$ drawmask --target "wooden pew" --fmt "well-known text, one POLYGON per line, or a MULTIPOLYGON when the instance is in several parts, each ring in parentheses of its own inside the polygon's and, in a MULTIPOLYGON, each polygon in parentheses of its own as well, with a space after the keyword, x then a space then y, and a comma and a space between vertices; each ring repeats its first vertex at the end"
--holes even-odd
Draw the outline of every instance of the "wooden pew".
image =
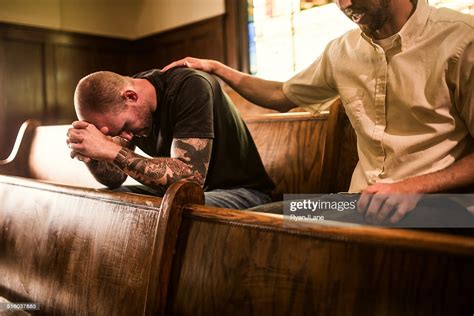
MULTIPOLYGON (((276 189, 273 195, 275 200, 281 200, 284 193, 323 193, 347 191, 352 173, 358 159, 354 132, 344 112, 342 103, 338 100, 331 106, 330 111, 315 115, 305 112, 299 112, 279 114, 264 114, 246 118, 246 122, 256 144, 264 165, 267 171, 276 184, 276 189)), ((27 121, 17 137, 18 150, 14 150, 8 159, 0 161, 0 174, 21 176, 58 183, 85 187, 104 188, 93 177, 82 162, 71 159, 65 142, 68 125, 41 126, 35 121, 27 121)), ((128 177, 125 185, 139 184, 134 180, 128 177)))
POLYGON ((306 113, 286 113, 282 114, 267 114, 249 118, 246 122, 255 142, 265 168, 267 172, 277 186, 274 192, 274 199, 281 200, 284 193, 309 193, 320 192, 324 149, 327 127, 327 112, 317 116, 306 113))
POLYGON ((76 315, 81 314, 106 315, 118 315, 163 314, 167 297, 167 288, 181 216, 181 201, 203 203, 203 193, 190 183, 177 182, 163 199, 154 197, 120 193, 111 193, 90 189, 83 189, 44 183, 15 177, 0 176, 0 296, 11 302, 32 302, 40 305, 40 314, 76 315))
POLYGON ((202 190, 193 183, 175 183, 168 190, 163 199, 122 193, 112 193, 43 183, 33 180, 0 176, 0 295, 12 302, 27 301, 39 303, 43 314, 83 314, 132 315, 139 314, 216 315, 268 314, 281 315, 462 315, 471 312, 474 307, 471 294, 474 289, 474 238, 413 231, 370 227, 331 222, 287 224, 281 215, 248 212, 203 206, 202 190))
POLYGON ((330 193, 347 192, 349 188, 353 172, 359 159, 357 149, 357 137, 343 106, 339 98, 330 106, 330 115, 328 116, 327 131, 325 142, 324 158, 322 166, 321 186, 320 193, 330 193))
POLYGON ((168 314, 177 315, 406 315, 470 315, 474 309, 474 268, 474 238, 416 231, 351 225, 327 221, 320 224, 299 223, 288 227, 281 215, 239 211, 195 205, 186 205, 184 210, 171 277, 167 308, 168 314))
MULTIPOLYGON (((90 188, 105 188, 105 186, 98 182, 90 173, 86 166, 81 162, 75 159, 70 158, 70 151, 66 144, 66 134, 71 125, 61 125, 41 126, 39 122, 34 120, 28 120, 21 127, 11 154, 5 159, 0 161, 0 174, 7 175, 20 176, 54 183, 85 187, 90 188)), ((123 185, 138 185, 139 183, 129 176, 123 185)), ((138 148, 137 152, 144 155, 138 148)))
POLYGON ((7 175, 12 175, 25 177, 29 177, 30 174, 28 166, 28 161, 30 156, 32 143, 36 129, 40 124, 37 120, 26 120, 21 126, 19 130, 16 138, 12 150, 8 156, 4 159, 0 159, 0 174, 7 175))
POLYGON ((353 171, 358 161, 356 138, 355 133, 345 113, 341 101, 337 99, 331 106, 329 111, 315 115, 305 112, 298 112, 260 115, 247 118, 246 122, 256 144, 266 170, 275 183, 274 200, 281 200, 283 194, 302 193, 328 193, 347 192, 353 171))

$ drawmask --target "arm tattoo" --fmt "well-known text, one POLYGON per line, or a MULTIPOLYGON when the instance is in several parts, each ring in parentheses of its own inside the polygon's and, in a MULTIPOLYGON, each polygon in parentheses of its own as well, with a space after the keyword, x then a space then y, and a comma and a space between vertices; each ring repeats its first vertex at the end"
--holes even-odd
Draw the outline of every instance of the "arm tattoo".
POLYGON ((105 185, 110 188, 118 188, 126 179, 127 175, 114 165, 105 161, 92 160, 91 162, 86 164, 92 174, 97 181, 105 185))
POLYGON ((114 160, 114 164, 124 172, 143 184, 156 189, 162 189, 179 180, 186 179, 203 186, 206 177, 212 150, 212 139, 186 138, 188 139, 173 139, 171 150, 171 157, 147 158, 141 156, 126 148, 122 148, 114 160))
MULTIPOLYGON (((122 183, 126 180, 127 174, 122 171, 112 163, 104 161, 92 160, 92 161, 86 164, 86 165, 96 180, 102 184, 112 189, 120 187, 122 183)), ((129 142, 122 138, 117 136, 118 137, 114 137, 114 141, 122 146, 130 148, 133 150, 136 146, 134 144, 129 142)))

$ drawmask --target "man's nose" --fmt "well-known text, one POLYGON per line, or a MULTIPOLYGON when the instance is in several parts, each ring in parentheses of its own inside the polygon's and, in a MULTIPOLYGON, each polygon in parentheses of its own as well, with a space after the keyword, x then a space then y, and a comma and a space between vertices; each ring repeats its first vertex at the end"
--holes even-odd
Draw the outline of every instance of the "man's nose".
POLYGON ((127 141, 131 141, 133 137, 133 134, 129 132, 125 131, 122 131, 119 136, 127 140, 127 141))

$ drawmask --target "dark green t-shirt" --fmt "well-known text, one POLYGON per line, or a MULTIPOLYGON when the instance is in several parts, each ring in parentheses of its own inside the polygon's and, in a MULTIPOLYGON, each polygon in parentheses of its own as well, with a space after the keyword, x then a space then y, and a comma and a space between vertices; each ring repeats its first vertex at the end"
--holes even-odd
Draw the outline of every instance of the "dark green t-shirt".
POLYGON ((137 140, 136 145, 152 157, 169 157, 173 138, 208 138, 213 139, 213 145, 210 163, 204 186, 205 191, 220 189, 245 188, 258 190, 269 193, 273 190, 274 184, 266 172, 251 135, 232 102, 222 89, 218 81, 213 76, 203 72, 187 68, 173 68, 164 73, 158 70, 151 70, 137 74, 134 78, 145 78, 155 87, 157 94, 157 108, 154 114, 154 134, 137 140))

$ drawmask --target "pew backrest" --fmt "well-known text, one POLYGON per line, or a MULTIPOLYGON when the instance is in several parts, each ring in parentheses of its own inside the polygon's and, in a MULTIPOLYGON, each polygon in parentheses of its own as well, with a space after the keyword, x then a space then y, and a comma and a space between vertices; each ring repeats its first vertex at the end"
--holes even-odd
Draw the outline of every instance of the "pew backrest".
POLYGON ((327 126, 327 132, 325 140, 325 145, 324 158, 322 166, 323 174, 322 172, 320 193, 329 193, 348 192, 353 172, 359 160, 358 155, 357 137, 343 106, 339 98, 331 106, 327 126))
POLYGON ((30 154, 31 150, 31 146, 36 129, 40 124, 40 122, 35 120, 26 120, 20 127, 12 149, 9 155, 3 159, 0 160, 0 174, 7 175, 12 175, 25 177, 29 177, 30 173, 27 167, 30 154))
MULTIPOLYGON (((165 198, 119 193, 114 193, 56 185, 15 177, 0 176, 0 296, 7 298, 10 302, 33 302, 39 304, 41 314, 75 315, 80 314, 111 315, 134 315, 163 313, 166 300, 167 287, 180 220, 180 187, 191 183, 177 183, 171 193, 165 198)), ((202 192, 192 197, 192 189, 185 192, 186 201, 203 202, 202 192)))
POLYGON ((471 313, 474 307, 472 296, 474 289, 474 238, 407 230, 380 228, 333 222, 309 223, 291 223, 280 215, 248 212, 194 205, 184 206, 183 216, 171 278, 168 300, 168 313, 175 315, 415 315, 461 315, 471 313))
MULTIPOLYGON (((70 150, 66 144, 66 134, 71 125, 61 125, 41 126, 38 121, 29 120, 24 123, 17 137, 18 150, 13 150, 9 157, 0 163, 0 174, 19 176, 56 183, 92 188, 104 188, 105 186, 98 182, 89 171, 85 164, 75 159, 70 159, 70 150)), ((129 176, 123 185, 137 185, 139 183, 129 176)), ((143 154, 140 150, 136 151, 143 154)))
POLYGON ((282 114, 266 114, 246 119, 247 125, 251 133, 263 162, 265 169, 276 185, 274 199, 281 199, 283 194, 300 193, 312 193, 319 192, 321 187, 322 164, 324 152, 324 147, 327 128, 327 112, 316 116, 306 113, 286 113, 282 114))
POLYGON ((281 199, 283 194, 304 193, 328 193, 347 192, 353 171, 358 161, 356 138, 355 133, 345 113, 342 103, 338 99, 330 106, 330 110, 315 115, 305 112, 295 112, 279 114, 265 114, 247 118, 246 122, 256 144, 266 170, 275 183, 274 199, 281 199))

